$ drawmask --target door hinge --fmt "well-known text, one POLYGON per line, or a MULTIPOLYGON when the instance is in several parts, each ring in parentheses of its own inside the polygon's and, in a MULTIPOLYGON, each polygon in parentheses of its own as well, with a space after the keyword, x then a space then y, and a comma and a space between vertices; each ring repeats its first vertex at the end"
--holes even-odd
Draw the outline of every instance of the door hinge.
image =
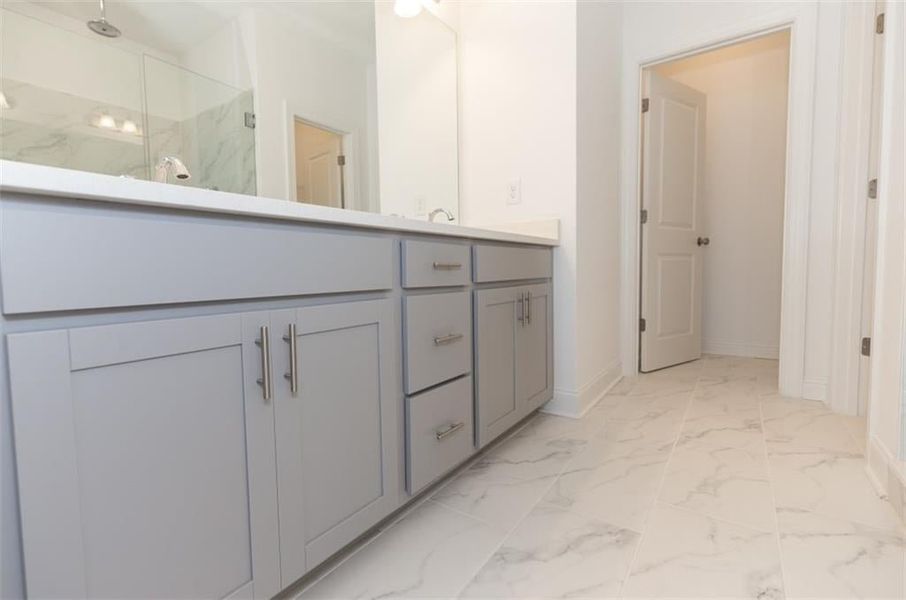
POLYGON ((642 209, 640 212, 640 220, 641 224, 646 224, 648 221, 648 213, 647 209, 642 209))
POLYGON ((643 98, 641 102, 641 112, 644 113, 648 112, 650 103, 649 98, 643 98))
POLYGON ((870 357, 871 353, 871 337, 863 337, 861 340, 861 355, 866 357, 870 357))
POLYGON ((868 197, 871 199, 877 199, 877 189, 878 183, 877 179, 870 179, 868 186, 868 197))
POLYGON ((255 129, 256 125, 256 117, 255 113, 251 112, 244 112, 244 124, 246 128, 255 129))
POLYGON ((340 166, 345 166, 346 162, 346 156, 341 154, 337 156, 337 164, 340 166))
POLYGON ((639 328, 640 332, 645 332, 646 330, 646 319, 642 318, 640 318, 639 323, 639 328))
POLYGON ((875 31, 878 34, 883 34, 885 27, 885 13, 881 13, 876 16, 875 31))

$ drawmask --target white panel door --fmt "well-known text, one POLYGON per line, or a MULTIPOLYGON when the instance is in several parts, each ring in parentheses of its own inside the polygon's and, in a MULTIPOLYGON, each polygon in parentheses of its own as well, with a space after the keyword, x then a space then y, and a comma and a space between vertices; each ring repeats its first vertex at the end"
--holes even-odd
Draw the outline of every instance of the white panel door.
POLYGON ((649 110, 644 113, 642 208, 647 211, 647 221, 642 227, 641 292, 641 316, 646 322, 640 337, 640 370, 646 372, 700 358, 701 349, 702 252, 705 247, 699 244, 699 237, 705 235, 699 228, 703 194, 703 170, 706 99, 702 93, 648 71, 645 78, 649 110))

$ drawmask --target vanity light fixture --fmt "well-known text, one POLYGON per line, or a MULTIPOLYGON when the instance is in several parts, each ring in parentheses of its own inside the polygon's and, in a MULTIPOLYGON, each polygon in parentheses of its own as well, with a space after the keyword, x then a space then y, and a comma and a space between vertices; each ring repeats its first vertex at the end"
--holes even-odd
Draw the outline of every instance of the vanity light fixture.
POLYGON ((416 16, 422 11, 422 4, 421 0, 395 0, 394 7, 394 12, 399 16, 405 18, 411 18, 416 16))
POLYGON ((1 90, 0 92, 0 108, 5 109, 10 109, 12 108, 11 104, 5 94, 1 90))
POLYGON ((421 13, 423 7, 428 5, 430 3, 437 4, 441 0, 395 0, 394 5, 394 12, 399 16, 405 18, 411 18, 416 16, 421 13))
POLYGON ((127 119, 128 120, 124 120, 121 129, 122 133, 134 134, 138 134, 138 128, 135 122, 127 119))
POLYGON ((111 116, 106 114, 102 114, 98 119, 96 125, 101 128, 112 129, 116 129, 116 123, 115 119, 111 116))

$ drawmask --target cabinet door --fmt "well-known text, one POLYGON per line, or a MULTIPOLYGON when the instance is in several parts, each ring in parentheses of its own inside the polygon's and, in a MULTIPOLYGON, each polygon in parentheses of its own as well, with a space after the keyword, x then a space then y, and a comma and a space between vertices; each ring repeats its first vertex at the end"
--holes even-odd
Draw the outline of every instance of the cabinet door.
MULTIPOLYGON (((286 312, 273 315, 273 321, 295 326, 298 391, 293 395, 286 374, 291 372, 289 359, 276 368, 278 387, 276 416, 281 554, 284 585, 292 582, 366 531, 397 507, 399 486, 399 434, 397 424, 401 399, 399 347, 396 341, 400 335, 390 299, 305 307, 295 311, 294 319, 287 319, 286 312)), ((289 356, 289 344, 284 355, 289 356)))
POLYGON ((525 414, 532 411, 551 399, 553 390, 551 284, 529 285, 521 289, 524 294, 524 317, 518 324, 516 339, 516 376, 517 398, 525 414))
POLYGON ((484 446, 517 422, 523 413, 520 409, 515 379, 516 367, 516 333, 521 323, 516 320, 521 317, 521 308, 518 304, 521 288, 514 287, 475 291, 474 296, 475 329, 474 334, 475 343, 476 411, 477 419, 476 436, 479 447, 484 446))
POLYGON ((279 591, 277 519, 272 404, 261 396, 261 353, 254 341, 267 316, 233 314, 9 335, 8 342, 27 588, 31 597, 201 598, 270 597, 279 591))

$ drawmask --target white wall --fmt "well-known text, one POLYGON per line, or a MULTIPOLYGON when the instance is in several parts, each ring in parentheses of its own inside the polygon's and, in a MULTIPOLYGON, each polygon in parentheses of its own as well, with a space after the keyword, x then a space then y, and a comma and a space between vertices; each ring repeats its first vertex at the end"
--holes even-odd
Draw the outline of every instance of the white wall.
POLYGON ((526 220, 535 217, 557 217, 561 223, 561 243, 554 253, 554 345, 555 395, 577 390, 576 291, 576 5, 575 1, 534 3, 472 2, 460 4, 461 110, 461 215, 465 225, 526 220), (508 181, 521 179, 522 203, 506 205, 508 181))
POLYGON ((576 416, 589 408, 620 376, 619 311, 620 228, 619 215, 621 4, 565 1, 541 3, 462 3, 460 19, 462 217, 465 223, 475 225, 559 218, 561 242, 554 255, 555 391, 547 410, 576 416), (508 205, 506 201, 508 183, 513 180, 521 181, 521 204, 508 205))
MULTIPOLYGON (((833 283, 834 214, 836 197, 836 169, 843 5, 832 3, 783 1, 779 2, 665 2, 625 3, 623 29, 622 122, 623 164, 621 181, 624 207, 633 206, 637 191, 638 121, 639 62, 667 58, 676 47, 688 48, 734 38, 743 33, 795 22, 791 68, 798 68, 792 91, 790 131, 794 151, 790 158, 796 169, 787 173, 796 211, 789 216, 793 225, 807 217, 808 233, 805 252, 799 246, 784 259, 806 274, 806 286, 783 291, 796 313, 790 322, 795 345, 790 346, 790 369, 781 368, 782 386, 790 393, 823 400, 828 380, 833 283)), ((631 314, 635 303, 633 289, 637 288, 637 266, 625 261, 623 267, 623 315, 631 314)), ((634 319, 624 319, 624 370, 632 371, 634 319)), ((637 214, 623 214, 625 227, 634 227, 637 214)), ((632 248, 638 241, 634 234, 623 243, 632 248)))
POLYGON ((620 214, 620 104, 621 8, 620 4, 579 2, 577 12, 577 287, 577 371, 575 413, 580 413, 592 406, 604 391, 621 376, 620 349, 620 290, 619 286, 621 249, 620 214))
POLYGON ((456 33, 431 12, 425 11, 413 18, 401 18, 393 12, 393 3, 375 4, 375 14, 378 110, 378 130, 381 213, 425 218, 429 211, 442 207, 459 218, 458 191, 458 78, 456 33))
POLYGON ((777 359, 780 334, 782 253, 788 78, 789 31, 785 31, 655 67, 657 73, 700 91, 707 96, 705 159, 705 189, 700 232, 711 239, 711 244, 704 252, 702 337, 703 352, 777 359))
POLYGON ((330 129, 354 134, 354 147, 345 149, 351 166, 355 173, 354 188, 348 190, 355 199, 355 207, 368 209, 377 190, 371 190, 370 170, 376 158, 376 143, 370 137, 369 70, 373 70, 373 57, 347 46, 342 38, 332 38, 329 31, 306 30, 301 35, 298 23, 279 12, 266 7, 255 7, 242 16, 244 45, 250 56, 251 77, 255 91, 258 187, 257 194, 264 197, 291 199, 294 195, 294 171, 289 152, 292 139, 292 120, 287 112, 330 129))

